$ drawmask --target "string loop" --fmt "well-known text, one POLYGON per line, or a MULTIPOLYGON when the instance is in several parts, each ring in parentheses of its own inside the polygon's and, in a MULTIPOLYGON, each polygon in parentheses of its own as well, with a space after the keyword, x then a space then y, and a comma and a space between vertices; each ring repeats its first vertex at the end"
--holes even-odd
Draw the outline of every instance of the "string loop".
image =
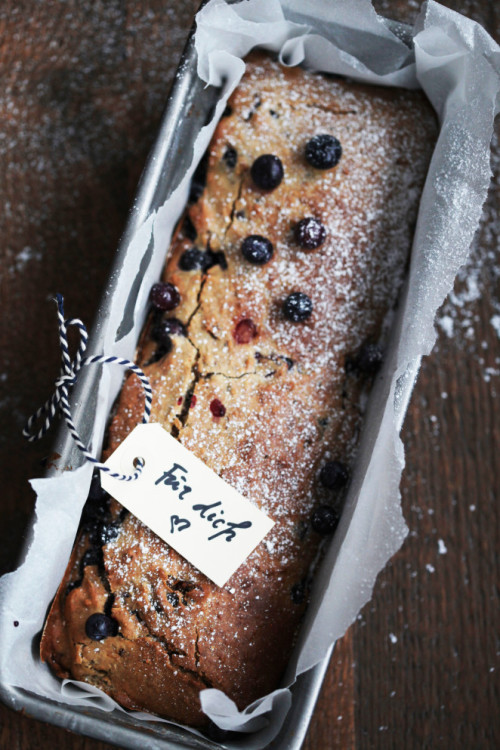
POLYGON ((132 481, 138 478, 144 465, 143 460, 139 458, 134 462, 135 472, 129 475, 114 472, 92 455, 80 438, 73 422, 69 404, 69 389, 75 385, 79 373, 82 367, 97 364, 115 364, 135 373, 141 382, 145 396, 145 405, 142 423, 148 423, 151 414, 152 392, 148 378, 136 364, 126 359, 114 356, 95 355, 84 358, 88 339, 87 329, 81 320, 76 318, 64 319, 63 295, 56 294, 58 313, 59 336, 61 351, 61 370, 55 384, 55 390, 51 397, 28 420, 23 430, 23 435, 30 443, 38 440, 45 435, 56 415, 60 412, 65 420, 73 440, 88 461, 92 462, 96 468, 108 473, 111 477, 125 481, 132 481), (78 327, 80 334, 80 338, 75 358, 71 360, 68 343, 67 331, 70 326, 78 327), (43 421, 37 432, 35 426, 43 421))

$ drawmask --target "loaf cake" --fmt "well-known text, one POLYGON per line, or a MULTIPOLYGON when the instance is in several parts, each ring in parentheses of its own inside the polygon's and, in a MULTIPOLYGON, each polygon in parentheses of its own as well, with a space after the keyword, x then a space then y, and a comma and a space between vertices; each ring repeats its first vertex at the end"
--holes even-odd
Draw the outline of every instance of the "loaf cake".
MULTIPOLYGON (((50 611, 42 637, 41 656, 59 677, 83 680, 104 690, 127 709, 142 709, 193 726, 206 726, 198 695, 206 687, 219 688, 241 708, 278 686, 296 637, 323 542, 334 532, 353 466, 366 395, 383 356, 380 343, 388 313, 393 309, 405 274, 419 199, 436 135, 436 120, 421 93, 370 87, 297 69, 285 69, 264 53, 249 57, 245 75, 231 99, 193 183, 190 205, 175 234, 161 281, 151 289, 151 311, 138 347, 137 361, 150 379, 154 395, 151 418, 275 521, 274 527, 223 588, 214 584, 93 483, 71 559, 50 611)), ((106 455, 110 454, 142 419, 143 389, 134 375, 125 382, 110 425, 106 455)))

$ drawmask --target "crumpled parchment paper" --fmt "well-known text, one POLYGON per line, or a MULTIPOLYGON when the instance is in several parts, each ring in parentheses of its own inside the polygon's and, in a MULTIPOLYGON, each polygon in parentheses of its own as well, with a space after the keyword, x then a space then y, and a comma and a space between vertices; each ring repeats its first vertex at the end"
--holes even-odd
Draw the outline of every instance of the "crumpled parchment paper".
MULTIPOLYGON (((308 0, 252 0, 228 7, 223 0, 211 0, 197 16, 198 74, 208 83, 224 88, 213 119, 199 134, 188 174, 165 205, 146 220, 129 245, 120 284, 105 330, 105 353, 131 357, 144 319, 150 285, 159 277, 172 229, 185 204, 190 178, 207 145, 227 99, 245 71, 242 59, 256 44, 277 53, 284 64, 345 75, 364 82, 391 86, 422 87, 438 114, 441 129, 421 201, 409 275, 394 326, 389 354, 371 397, 356 469, 342 521, 319 572, 299 643, 288 670, 287 683, 323 659, 332 643, 342 635, 370 597, 377 575, 401 545, 408 531, 400 509, 399 482, 405 459, 399 432, 421 356, 430 353, 435 340, 434 318, 467 254, 478 225, 490 178, 489 148, 500 91, 500 49, 479 25, 429 0, 410 35, 411 49, 402 40, 406 32, 397 24, 390 26, 376 14, 369 0, 308 0), (138 291, 134 327, 116 342, 124 303, 151 238, 155 249, 138 291)), ((0 673, 2 681, 66 703, 121 710, 112 699, 88 685, 55 679, 32 648, 65 568, 88 489, 92 467, 87 465, 58 477, 31 481, 37 495, 36 520, 27 556, 18 570, 0 579, 0 673)), ((222 728, 252 733, 227 742, 226 747, 262 748, 278 733, 291 702, 290 691, 283 687, 241 712, 218 690, 204 690, 200 696, 205 712, 222 728)), ((93 442, 96 452, 101 442, 107 415, 119 388, 119 375, 106 372, 100 382, 93 442)), ((149 721, 159 719, 135 712, 133 716, 149 721)))

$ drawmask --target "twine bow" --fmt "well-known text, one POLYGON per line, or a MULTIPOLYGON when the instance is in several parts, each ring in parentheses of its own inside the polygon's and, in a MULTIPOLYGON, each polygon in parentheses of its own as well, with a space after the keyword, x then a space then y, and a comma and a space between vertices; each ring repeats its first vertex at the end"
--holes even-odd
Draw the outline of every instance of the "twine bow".
POLYGON ((112 471, 92 455, 80 438, 74 425, 69 404, 69 390, 76 382, 78 374, 82 367, 97 364, 115 364, 133 372, 139 377, 145 393, 145 405, 142 423, 148 423, 151 411, 152 391, 148 379, 142 370, 131 361, 114 356, 97 355, 84 357, 87 345, 88 337, 87 329, 81 320, 75 318, 64 319, 63 295, 57 294, 56 299, 58 310, 59 337, 62 356, 62 364, 60 373, 55 383, 55 390, 51 398, 30 417, 23 430, 23 435, 30 443, 38 440, 46 434, 55 416, 60 412, 65 420, 73 440, 86 459, 94 464, 99 470, 108 472, 111 477, 125 481, 131 481, 138 478, 145 463, 138 457, 135 462, 135 473, 130 475, 119 474, 112 471), (80 339, 77 352, 72 362, 70 358, 67 335, 68 326, 76 326, 80 331, 80 339), (44 417, 44 422, 38 431, 34 432, 36 425, 44 417))

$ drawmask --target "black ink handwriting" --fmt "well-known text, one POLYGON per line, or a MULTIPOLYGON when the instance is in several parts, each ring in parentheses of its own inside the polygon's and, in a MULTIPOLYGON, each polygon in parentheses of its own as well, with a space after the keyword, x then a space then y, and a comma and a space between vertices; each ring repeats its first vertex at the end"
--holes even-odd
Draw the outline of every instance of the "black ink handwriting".
POLYGON ((181 518, 177 515, 173 514, 170 519, 171 522, 170 533, 174 533, 175 529, 180 532, 190 527, 191 523, 187 519, 181 518))

